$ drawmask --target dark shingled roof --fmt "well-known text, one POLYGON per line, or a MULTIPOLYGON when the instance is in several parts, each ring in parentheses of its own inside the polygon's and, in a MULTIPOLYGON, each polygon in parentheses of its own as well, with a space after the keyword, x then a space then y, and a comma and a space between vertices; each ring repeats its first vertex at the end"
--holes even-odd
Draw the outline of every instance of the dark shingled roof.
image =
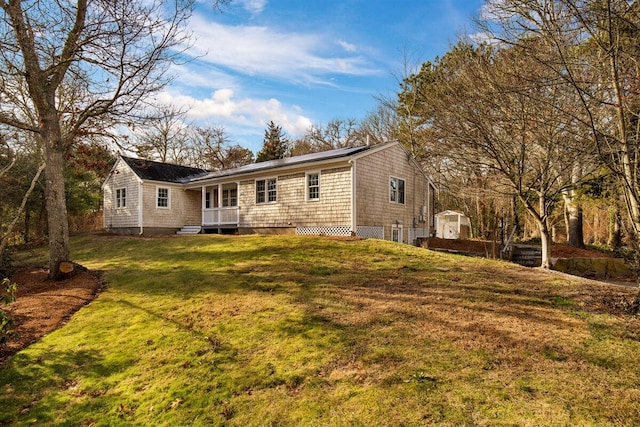
POLYGON ((209 172, 193 178, 189 180, 190 182, 213 178, 217 178, 267 170, 282 167, 314 162, 319 161, 348 157, 367 150, 375 146, 358 146, 360 147, 342 148, 321 152, 286 158, 250 164, 231 169, 219 171, 209 172))
POLYGON ((142 159, 133 158, 122 156, 122 158, 129 166, 141 179, 175 183, 182 183, 189 180, 188 178, 207 173, 209 171, 202 169, 164 163, 142 159))
POLYGON ((368 150, 377 146, 372 145, 337 149, 321 152, 245 165, 236 168, 219 171, 209 171, 202 169, 176 165, 122 156, 122 158, 141 179, 175 183, 183 183, 196 182, 201 180, 239 175, 249 173, 277 169, 283 167, 328 160, 346 158, 368 150))

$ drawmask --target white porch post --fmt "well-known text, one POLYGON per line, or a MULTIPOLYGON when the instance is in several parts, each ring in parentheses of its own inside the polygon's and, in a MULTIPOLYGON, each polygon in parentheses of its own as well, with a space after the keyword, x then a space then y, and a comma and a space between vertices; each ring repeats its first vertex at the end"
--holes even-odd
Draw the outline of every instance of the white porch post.
POLYGON ((205 219, 206 199, 206 186, 202 186, 201 191, 201 225, 204 225, 205 219))
POLYGON ((140 230, 138 234, 143 235, 144 230, 143 215, 144 200, 143 193, 144 189, 142 180, 139 181, 138 194, 138 210, 139 208, 138 214, 139 228, 140 230))
POLYGON ((236 217, 235 215, 236 226, 239 227, 240 223, 240 181, 236 181, 236 217))

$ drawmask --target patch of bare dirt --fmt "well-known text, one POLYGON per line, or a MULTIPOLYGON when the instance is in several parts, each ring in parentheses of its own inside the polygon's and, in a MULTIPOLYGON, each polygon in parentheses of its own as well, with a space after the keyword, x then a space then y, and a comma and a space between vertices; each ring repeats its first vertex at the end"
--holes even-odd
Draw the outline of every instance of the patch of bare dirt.
POLYGON ((640 316, 640 292, 633 295, 611 292, 604 294, 594 296, 590 302, 589 308, 591 308, 595 311, 604 312, 620 316, 640 316))
POLYGON ((102 287, 102 282, 97 274, 79 269, 71 277, 61 281, 52 281, 47 278, 47 271, 43 269, 19 269, 10 278, 17 286, 16 302, 1 308, 14 319, 15 325, 12 331, 17 334, 11 337, 5 345, 0 346, 0 365, 4 362, 8 357, 66 323, 73 313, 94 299, 102 287))
POLYGON ((587 247, 583 249, 573 247, 567 244, 553 244, 551 247, 551 256, 558 258, 612 258, 615 256, 609 252, 605 252, 594 248, 587 247))
POLYGON ((452 239, 446 239, 431 237, 422 241, 422 246, 429 249, 440 249, 459 252, 478 254, 482 255, 491 254, 495 247, 496 252, 499 252, 500 248, 499 242, 494 244, 490 241, 478 240, 452 239))
MULTIPOLYGON (((440 249, 485 255, 491 254, 495 247, 496 252, 499 252, 500 248, 499 242, 494 243, 490 241, 480 240, 446 239, 436 238, 431 238, 423 240, 423 246, 429 248, 440 249)), ((588 247, 584 249, 575 248, 566 244, 553 244, 551 247, 551 256, 558 258, 606 258, 613 257, 612 254, 588 247)))

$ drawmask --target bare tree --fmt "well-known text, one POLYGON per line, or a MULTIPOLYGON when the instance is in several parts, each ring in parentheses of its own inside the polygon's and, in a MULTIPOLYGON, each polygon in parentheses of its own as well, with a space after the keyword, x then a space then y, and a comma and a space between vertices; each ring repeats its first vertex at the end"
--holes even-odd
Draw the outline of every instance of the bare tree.
POLYGON ((224 128, 220 126, 214 127, 208 126, 206 127, 195 127, 190 145, 191 153, 191 159, 190 164, 197 167, 213 170, 221 170, 233 168, 253 163, 253 152, 236 144, 231 146, 230 140, 224 128))
POLYGON ((378 98, 378 106, 373 110, 367 113, 365 117, 360 121, 357 132, 360 140, 370 144, 375 144, 398 139, 399 137, 399 118, 396 109, 398 104, 391 100, 387 100, 382 98, 378 98))
POLYGON ((317 152, 321 152, 335 149, 360 146, 366 144, 367 138, 356 119, 343 119, 337 118, 331 120, 325 125, 320 124, 311 126, 302 138, 293 143, 290 154, 295 155, 317 152))
MULTIPOLYGON (((65 152, 86 129, 102 128, 115 122, 130 123, 135 110, 152 94, 162 88, 168 81, 168 66, 182 54, 189 40, 184 30, 192 9, 192 0, 150 1, 108 0, 61 2, 0 0, 0 123, 33 133, 44 146, 46 165, 46 203, 48 218, 49 248, 49 277, 60 278, 59 263, 70 258, 69 235, 64 178, 65 152), (73 101, 66 103, 60 102, 63 87, 72 88, 83 96, 65 97, 73 101)), ((226 1, 216 0, 215 6, 226 1)))
POLYGON ((39 166, 31 180, 30 185, 26 192, 24 193, 18 209, 14 213, 13 218, 5 228, 0 234, 0 255, 2 255, 6 249, 9 241, 9 238, 13 232, 22 214, 25 210, 25 208, 30 197, 35 188, 38 181, 46 165, 43 161, 39 166))
POLYGON ((185 164, 188 156, 189 134, 188 126, 184 121, 186 111, 169 105, 153 106, 153 112, 150 113, 144 125, 145 129, 134 144, 135 149, 139 157, 178 164, 185 164))
POLYGON ((0 180, 4 175, 8 174, 15 165, 17 158, 9 145, 5 142, 3 137, 0 146, 0 180))
POLYGON ((362 144, 358 130, 358 125, 356 120, 352 118, 350 119, 334 119, 330 121, 324 126, 321 125, 313 126, 308 130, 306 136, 310 141, 312 145, 318 148, 318 151, 325 151, 333 149, 358 146, 362 144))
POLYGON ((573 107, 581 112, 575 116, 581 119, 583 137, 596 145, 601 162, 618 178, 625 197, 628 213, 636 235, 640 234, 640 180, 638 164, 640 160, 640 92, 638 84, 638 57, 640 53, 640 5, 637 1, 617 0, 495 0, 488 3, 486 20, 480 23, 491 38, 519 49, 532 60, 544 66, 557 77, 568 84, 578 101, 573 107), (552 48, 544 52, 537 49, 528 40, 536 38, 552 48))
POLYGON ((3 131, 0 135, 0 185, 5 189, 0 196, 0 257, 4 253, 20 219, 27 208, 27 204, 35 189, 45 166, 40 148, 26 137, 30 136, 24 132, 14 132, 10 135, 3 131), (30 162, 33 166, 29 167, 30 162))
POLYGON ((497 175, 501 179, 493 184, 493 191, 516 195, 538 226, 543 252, 542 267, 549 268, 550 238, 548 219, 563 190, 571 185, 571 172, 588 150, 576 136, 573 130, 574 118, 556 104, 564 99, 566 88, 540 67, 532 67, 527 58, 514 49, 497 49, 486 46, 475 48, 466 44, 459 44, 436 63, 422 69, 423 76, 413 76, 422 80, 414 97, 427 107, 424 124, 452 165, 465 165, 483 175, 497 175))

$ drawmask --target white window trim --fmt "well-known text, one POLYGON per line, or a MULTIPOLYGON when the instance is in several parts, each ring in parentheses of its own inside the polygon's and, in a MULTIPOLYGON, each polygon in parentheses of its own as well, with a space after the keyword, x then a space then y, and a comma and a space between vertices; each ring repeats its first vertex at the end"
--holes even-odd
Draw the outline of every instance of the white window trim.
POLYGON ((156 208, 159 209, 171 209, 171 188, 167 186, 156 186, 155 196, 156 204, 156 208), (167 206, 159 206, 158 202, 159 200, 159 190, 161 189, 166 189, 167 191, 167 206))
MULTIPOLYGON (((389 203, 397 205, 406 205, 407 183, 406 179, 393 176, 389 176, 389 182, 388 180, 389 185, 388 189, 389 192, 388 197, 389 203), (404 182, 404 200, 402 203, 397 201, 392 201, 391 198, 391 186, 390 184, 392 179, 398 180, 398 184, 400 180, 404 182)), ((399 195, 399 188, 398 190, 397 189, 399 195)))
POLYGON ((115 205, 116 209, 126 209, 127 189, 126 187, 119 187, 121 188, 116 188, 115 193, 115 205), (125 197, 123 199, 122 196, 122 190, 124 190, 125 197), (120 191, 120 197, 117 196, 120 191), (124 200, 124 203, 120 203, 124 200))
POLYGON ((305 200, 309 202, 317 202, 320 200, 321 194, 321 171, 310 171, 305 173, 305 200), (309 198, 309 176, 311 175, 315 175, 317 174, 318 176, 318 197, 313 199, 309 198))
POLYGON ((278 199, 278 177, 265 177, 267 178, 256 179, 254 182, 254 199, 256 205, 262 205, 273 204, 277 203, 278 199), (265 202, 257 202, 257 181, 265 181, 265 202), (276 185, 276 201, 269 201, 269 194, 268 181, 274 180, 276 185))

